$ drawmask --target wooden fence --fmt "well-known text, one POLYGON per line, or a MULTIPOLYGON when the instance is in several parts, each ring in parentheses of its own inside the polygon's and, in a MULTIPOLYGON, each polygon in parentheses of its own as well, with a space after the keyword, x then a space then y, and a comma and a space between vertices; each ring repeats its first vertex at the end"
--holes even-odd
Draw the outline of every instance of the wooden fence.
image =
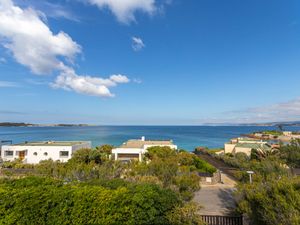
POLYGON ((243 225, 243 217, 241 216, 218 216, 206 215, 202 215, 202 220, 208 225, 243 225))

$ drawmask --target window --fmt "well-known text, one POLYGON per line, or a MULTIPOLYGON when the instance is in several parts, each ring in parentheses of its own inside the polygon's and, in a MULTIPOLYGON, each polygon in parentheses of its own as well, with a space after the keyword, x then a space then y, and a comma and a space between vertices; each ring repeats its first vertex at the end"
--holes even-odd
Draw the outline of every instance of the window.
POLYGON ((37 152, 34 152, 33 155, 36 156, 37 156, 37 152))
POLYGON ((6 151, 5 150, 4 155, 8 157, 12 157, 13 155, 13 151, 6 151))
POLYGON ((48 153, 46 152, 44 152, 44 156, 48 156, 48 153))
POLYGON ((60 151, 60 157, 68 157, 69 156, 69 152, 67 151, 60 151))

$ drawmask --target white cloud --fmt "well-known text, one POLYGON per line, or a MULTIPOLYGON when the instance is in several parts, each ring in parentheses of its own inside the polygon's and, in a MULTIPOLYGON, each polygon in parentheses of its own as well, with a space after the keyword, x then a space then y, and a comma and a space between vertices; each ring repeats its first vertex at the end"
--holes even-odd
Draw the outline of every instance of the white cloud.
POLYGON ((14 82, 4 81, 0 81, 0 88, 8 88, 15 87, 19 87, 19 84, 18 84, 14 82))
POLYGON ((80 53, 81 49, 79 45, 70 38, 72 37, 61 31, 57 34, 53 34, 51 31, 41 18, 41 14, 34 10, 29 8, 24 10, 19 7, 15 6, 11 0, 0 0, 0 34, 3 38, 1 44, 6 48, 10 50, 17 61, 21 64, 30 68, 33 73, 38 74, 45 74, 50 73, 55 69, 59 69, 62 63, 57 57, 64 57, 68 60, 73 60, 76 54, 80 53))
POLYGON ((126 76, 119 74, 117 75, 111 75, 109 79, 113 82, 116 83, 128 83, 130 81, 126 76))
POLYGON ((29 6, 35 9, 44 12, 47 17, 52 18, 59 19, 61 18, 77 22, 79 22, 79 18, 70 10, 70 7, 67 7, 66 3, 58 3, 56 2, 54 3, 49 0, 14 0, 14 2, 18 5, 22 7, 27 7, 29 6))
POLYGON ((142 50, 145 46, 145 45, 142 39, 138 37, 132 37, 132 48, 134 51, 138 51, 142 50))
POLYGON ((11 52, 17 62, 29 68, 35 74, 48 74, 54 71, 59 72, 59 74, 52 86, 56 88, 62 88, 68 90, 72 90, 78 93, 103 97, 112 97, 115 95, 110 92, 109 88, 120 84, 130 82, 126 76, 118 75, 112 75, 109 79, 105 79, 88 76, 83 76, 77 75, 74 69, 65 63, 72 63, 76 55, 81 52, 81 47, 67 34, 61 31, 57 34, 53 33, 43 20, 45 15, 40 12, 30 8, 23 9, 15 5, 12 0, 0 0, 0 43, 11 52))
POLYGON ((127 23, 127 24, 135 20, 134 12, 139 11, 144 12, 151 15, 152 14, 156 11, 155 0, 84 0, 92 4, 98 6, 100 9, 108 7, 121 23, 127 23))
POLYGON ((228 123, 232 124, 243 123, 254 123, 277 122, 300 121, 300 98, 297 99, 280 103, 251 108, 232 111, 224 112, 220 114, 216 114, 214 118, 207 118, 200 121, 200 122, 205 123, 228 123))
POLYGON ((114 94, 110 93, 109 87, 113 87, 120 83, 128 83, 130 80, 126 76, 122 75, 111 75, 109 78, 105 79, 97 77, 85 76, 81 76, 76 74, 72 68, 66 68, 56 79, 52 86, 54 88, 62 88, 66 90, 72 90, 78 93, 83 94, 94 96, 105 97, 114 97, 114 94))
POLYGON ((261 107, 251 108, 245 111, 246 114, 249 114, 249 117, 256 118, 265 121, 280 121, 299 120, 300 118, 300 98, 299 97, 298 99, 271 105, 261 107))

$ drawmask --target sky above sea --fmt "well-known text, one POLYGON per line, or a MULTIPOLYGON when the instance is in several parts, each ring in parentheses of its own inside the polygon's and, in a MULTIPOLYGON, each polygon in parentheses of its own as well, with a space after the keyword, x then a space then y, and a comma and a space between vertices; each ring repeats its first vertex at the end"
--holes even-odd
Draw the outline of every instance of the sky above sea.
POLYGON ((0 0, 0 122, 59 123, 77 123, 123 125, 194 125, 208 123, 250 123, 282 121, 300 121, 300 62, 300 0, 248 0, 244 1, 232 0, 123 0, 0 0))

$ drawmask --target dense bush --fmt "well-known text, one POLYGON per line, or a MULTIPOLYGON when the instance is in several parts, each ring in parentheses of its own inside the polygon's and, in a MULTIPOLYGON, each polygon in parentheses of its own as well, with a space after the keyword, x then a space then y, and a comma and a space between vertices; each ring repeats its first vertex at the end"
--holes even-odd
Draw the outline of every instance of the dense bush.
POLYGON ((271 176, 263 182, 255 182, 252 184, 243 184, 239 186, 238 198, 240 198, 239 207, 240 212, 248 214, 254 225, 300 225, 300 178, 291 178, 283 177, 279 179, 271 176))
POLYGON ((213 156, 225 162, 228 165, 237 168, 236 176, 240 182, 237 189, 237 193, 239 209, 240 212, 248 214, 252 225, 270 225, 274 224, 283 225, 296 225, 300 224, 300 179, 291 175, 289 167, 296 167, 299 165, 300 153, 300 141, 297 140, 288 145, 283 146, 279 149, 276 149, 272 151, 253 151, 251 157, 238 153, 234 155, 223 155, 213 156), (249 170, 254 171, 253 178, 253 183, 249 185, 249 175, 245 172, 249 170))
MULTIPOLYGON (((93 149, 86 149, 78 150, 68 162, 64 163, 58 161, 48 160, 42 161, 36 165, 30 165, 35 176, 17 180, 0 180, 0 224, 135 224, 178 224, 178 221, 187 221, 183 224, 199 224, 200 219, 195 213, 195 207, 186 207, 185 204, 191 200, 195 191, 200 189, 198 172, 216 172, 215 168, 193 154, 183 151, 178 152, 167 147, 156 147, 150 148, 143 162, 135 161, 124 163, 110 159, 111 146, 106 145, 93 149), (177 213, 181 213, 175 218, 171 217, 177 213)), ((11 163, 11 168, 15 168, 20 162, 11 163)))
POLYGON ((204 225, 205 223, 199 218, 198 213, 200 209, 197 205, 193 203, 188 203, 190 204, 187 204, 183 207, 177 207, 170 212, 167 216, 168 220, 174 225, 204 225))
POLYGON ((296 139, 298 140, 294 140, 288 145, 282 146, 280 149, 280 153, 281 157, 290 167, 299 168, 300 168, 300 139, 296 139))
POLYGON ((193 164, 197 169, 200 172, 207 172, 212 174, 216 172, 217 171, 215 167, 214 167, 210 164, 203 160, 195 156, 193 157, 194 161, 193 164))
POLYGON ((157 184, 161 184, 165 188, 170 188, 175 191, 178 192, 183 200, 188 201, 193 197, 195 191, 200 190, 199 180, 200 182, 200 177, 198 176, 198 172, 207 172, 212 173, 217 172, 215 168, 195 155, 185 151, 181 150, 179 152, 168 147, 150 147, 145 157, 146 160, 142 163, 135 163, 131 164, 127 174, 128 178, 141 181, 146 179, 151 182, 151 181, 157 184))
POLYGON ((125 185, 121 184, 112 187, 104 187, 100 184, 73 183, 65 184, 61 181, 54 180, 50 178, 27 177, 19 180, 2 180, 0 183, 0 191, 1 195, 0 204, 0 224, 12 224, 16 225, 33 224, 131 224, 170 224, 169 220, 166 215, 181 204, 174 192, 164 189, 152 184, 129 184, 125 185))

